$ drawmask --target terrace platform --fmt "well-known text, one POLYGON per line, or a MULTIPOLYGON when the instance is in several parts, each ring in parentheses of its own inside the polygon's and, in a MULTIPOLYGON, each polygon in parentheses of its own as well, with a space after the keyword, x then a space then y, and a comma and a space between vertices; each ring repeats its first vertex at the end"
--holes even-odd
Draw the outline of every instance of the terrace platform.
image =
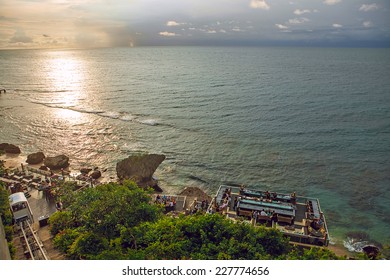
POLYGON ((225 185, 221 185, 219 188, 208 209, 208 213, 213 213, 218 212, 227 216, 232 219, 243 219, 249 221, 254 226, 263 226, 280 230, 283 234, 289 238, 291 243, 306 246, 328 246, 329 242, 329 237, 328 230, 325 218, 321 210, 319 200, 315 198, 296 196, 295 193, 289 194, 255 190, 250 190, 243 187, 225 185))

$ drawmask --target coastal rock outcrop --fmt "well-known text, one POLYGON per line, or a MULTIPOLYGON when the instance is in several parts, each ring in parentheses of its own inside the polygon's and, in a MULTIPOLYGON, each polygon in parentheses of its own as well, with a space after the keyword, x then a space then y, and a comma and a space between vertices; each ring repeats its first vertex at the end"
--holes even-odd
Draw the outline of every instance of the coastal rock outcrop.
POLYGON ((362 248, 363 252, 371 259, 376 259, 378 257, 380 250, 377 246, 371 245, 367 245, 362 248))
POLYGON ((151 154, 145 155, 137 155, 131 156, 117 163, 116 168, 117 175, 120 180, 126 179, 130 179, 135 181, 138 185, 144 187, 149 186, 155 189, 156 191, 161 192, 162 190, 158 185, 156 180, 152 177, 155 171, 158 167, 165 159, 165 155, 151 154))
POLYGON ((201 189, 198 187, 187 187, 178 194, 181 195, 193 198, 197 198, 198 201, 206 200, 209 202, 211 202, 212 198, 206 193, 201 189))
POLYGON ((93 168, 89 168, 83 167, 85 168, 81 168, 80 171, 82 174, 86 175, 93 170, 91 169, 93 168))
POLYGON ((28 155, 27 158, 26 162, 29 164, 38 164, 42 162, 43 162, 43 161, 45 157, 44 153, 42 152, 36 152, 38 153, 33 153, 28 155))
POLYGON ((43 165, 39 167, 39 170, 48 171, 49 169, 47 166, 43 165))
POLYGON ((69 166, 69 157, 68 157, 64 155, 57 155, 59 156, 50 157, 46 157, 44 161, 45 166, 46 166, 53 170, 57 170, 63 168, 65 168, 69 166))
POLYGON ((1 143, 0 146, 0 150, 4 151, 5 153, 16 154, 20 154, 21 152, 20 148, 17 146, 12 144, 6 143, 1 143))
POLYGON ((96 179, 100 178, 102 175, 100 170, 94 170, 90 175, 91 178, 96 179))
POLYGON ((207 201, 210 203, 212 199, 208 194, 198 187, 187 187, 178 194, 187 197, 186 200, 184 208, 186 209, 189 208, 195 199, 198 201, 207 201))

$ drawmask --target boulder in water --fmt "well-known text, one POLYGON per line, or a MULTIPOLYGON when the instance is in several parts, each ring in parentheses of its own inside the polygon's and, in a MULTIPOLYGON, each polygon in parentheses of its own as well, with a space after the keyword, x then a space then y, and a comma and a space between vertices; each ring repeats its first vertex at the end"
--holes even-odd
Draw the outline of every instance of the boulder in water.
POLYGON ((93 168, 81 168, 80 171, 82 174, 86 175, 93 170, 91 169, 93 168))
POLYGON ((198 201, 206 200, 210 203, 212 199, 208 194, 198 187, 187 187, 178 194, 184 196, 197 198, 198 201))
POLYGON ((0 150, 4 151, 5 153, 16 154, 20 154, 21 152, 20 148, 17 146, 12 144, 6 143, 1 143, 0 146, 0 150))
POLYGON ((368 245, 363 247, 363 252, 371 259, 376 259, 378 257, 380 250, 377 246, 372 245, 368 245))
POLYGON ((138 185, 144 187, 149 186, 160 192, 163 190, 157 185, 157 180, 153 178, 153 174, 158 167, 165 159, 165 155, 151 154, 145 155, 137 155, 131 156, 117 163, 116 168, 117 175, 120 180, 126 179, 130 179, 135 181, 138 185))
POLYGON ((48 167, 53 170, 57 170, 63 168, 65 168, 69 166, 69 157, 68 157, 64 155, 57 155, 59 156, 51 157, 46 157, 44 161, 44 164, 48 167))
POLYGON ((100 170, 94 170, 90 175, 91 178, 96 179, 100 178, 101 176, 102 175, 100 170))
POLYGON ((44 153, 42 152, 36 152, 38 153, 29 154, 27 157, 26 163, 27 162, 29 164, 38 164, 42 162, 43 162, 43 161, 45 157, 44 153))
POLYGON ((49 169, 47 166, 43 165, 39 167, 39 170, 48 171, 49 169))

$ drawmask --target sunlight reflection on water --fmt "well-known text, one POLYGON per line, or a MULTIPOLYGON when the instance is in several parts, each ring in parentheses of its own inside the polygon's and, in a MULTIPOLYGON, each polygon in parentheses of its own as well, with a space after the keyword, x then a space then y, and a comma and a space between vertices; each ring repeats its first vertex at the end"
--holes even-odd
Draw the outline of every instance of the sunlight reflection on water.
POLYGON ((80 101, 85 99, 87 93, 83 89, 83 84, 85 83, 87 70, 85 65, 82 59, 75 56, 73 52, 64 51, 62 52, 54 52, 50 53, 50 57, 47 61, 46 70, 48 82, 52 85, 50 88, 57 94, 52 97, 52 101, 60 104, 65 107, 75 106, 79 105, 80 101))

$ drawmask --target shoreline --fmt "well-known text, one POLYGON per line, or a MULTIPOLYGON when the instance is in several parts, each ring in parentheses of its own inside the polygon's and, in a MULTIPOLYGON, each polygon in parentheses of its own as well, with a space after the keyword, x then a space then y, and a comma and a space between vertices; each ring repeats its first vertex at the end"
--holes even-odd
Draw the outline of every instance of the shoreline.
MULTIPOLYGON (((0 156, 0 160, 2 160, 6 169, 16 169, 21 167, 21 165, 26 166, 35 167, 33 168, 38 168, 43 164, 30 164, 26 163, 27 156, 19 154, 4 154, 0 156)), ((207 199, 211 200, 211 196, 199 187, 189 186, 177 191, 176 193, 169 195, 182 195, 186 196, 188 201, 193 201, 195 198, 199 200, 207 199)), ((353 258, 354 252, 351 252, 345 247, 341 244, 329 244, 326 248, 333 252, 338 256, 341 257, 353 258)), ((103 177, 101 177, 100 183, 104 183, 109 180, 107 180, 103 177)), ((168 194, 163 190, 162 194, 168 194)), ((53 172, 58 171, 57 169, 53 172)))

